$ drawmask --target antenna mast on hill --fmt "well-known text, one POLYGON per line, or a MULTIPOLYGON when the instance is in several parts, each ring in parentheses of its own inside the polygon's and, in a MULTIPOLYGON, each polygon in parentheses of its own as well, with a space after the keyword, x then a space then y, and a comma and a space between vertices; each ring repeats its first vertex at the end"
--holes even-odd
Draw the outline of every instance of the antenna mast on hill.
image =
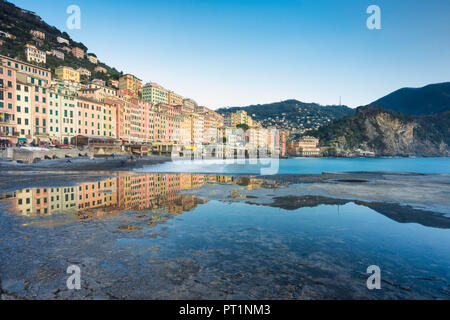
POLYGON ((339 101, 340 99, 339 104, 339 106, 342 106, 342 100, 340 95, 339 101))

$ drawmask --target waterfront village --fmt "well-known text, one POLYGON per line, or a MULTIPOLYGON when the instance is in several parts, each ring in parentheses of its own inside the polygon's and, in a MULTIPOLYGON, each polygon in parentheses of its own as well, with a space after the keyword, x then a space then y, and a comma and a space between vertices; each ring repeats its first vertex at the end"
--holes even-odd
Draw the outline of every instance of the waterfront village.
MULTIPOLYGON (((131 74, 123 74, 117 79, 92 79, 90 71, 84 68, 75 69, 69 66, 57 66, 53 72, 44 67, 48 54, 63 60, 68 53, 78 59, 87 59, 90 63, 99 64, 95 54, 86 54, 81 48, 69 47, 69 41, 59 36, 56 40, 62 50, 43 51, 30 44, 25 45, 26 61, 0 55, 0 146, 3 151, 2 158, 20 161, 31 161, 42 158, 70 157, 81 153, 96 156, 121 154, 152 155, 229 158, 238 157, 321 156, 318 138, 304 137, 296 141, 289 141, 289 130, 275 127, 265 128, 242 109, 225 117, 205 106, 200 106, 192 99, 184 97, 153 82, 143 85, 142 80, 131 74)), ((45 38, 45 33, 35 30, 29 32, 36 38, 45 38)), ((106 69, 98 65, 96 72, 106 73, 106 69)))

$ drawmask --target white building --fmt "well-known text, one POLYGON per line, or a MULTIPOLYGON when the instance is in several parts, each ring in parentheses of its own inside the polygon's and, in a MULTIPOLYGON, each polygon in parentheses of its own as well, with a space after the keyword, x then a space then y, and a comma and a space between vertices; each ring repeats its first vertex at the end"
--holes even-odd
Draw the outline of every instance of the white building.
POLYGON ((66 39, 61 37, 57 37, 57 39, 56 39, 58 43, 62 44, 63 43, 69 45, 70 43, 69 44, 69 40, 66 39))
POLYGON ((54 50, 51 50, 51 55, 52 55, 62 60, 64 60, 65 56, 66 55, 62 52, 57 50, 52 49, 54 50))
POLYGON ((29 62, 44 63, 45 65, 46 61, 46 54, 45 52, 38 49, 34 46, 29 44, 27 44, 25 49, 25 53, 27 61, 29 62))
POLYGON ((96 56, 92 54, 88 54, 87 57, 88 61, 94 64, 98 64, 98 60, 96 56))
POLYGON ((91 71, 90 71, 87 69, 81 67, 76 70, 80 73, 80 76, 84 76, 91 77, 91 71))

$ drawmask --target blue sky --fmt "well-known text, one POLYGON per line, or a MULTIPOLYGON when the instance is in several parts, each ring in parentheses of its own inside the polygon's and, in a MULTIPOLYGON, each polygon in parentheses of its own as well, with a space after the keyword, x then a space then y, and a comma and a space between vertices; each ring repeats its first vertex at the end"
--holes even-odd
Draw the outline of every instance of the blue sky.
POLYGON ((48 23, 68 32, 74 40, 82 42, 104 62, 125 72, 135 74, 145 82, 152 81, 212 108, 274 102, 292 98, 307 102, 317 102, 323 104, 338 104, 341 95, 343 104, 355 107, 369 103, 401 87, 418 87, 433 83, 450 81, 450 0, 347 0, 343 1, 311 0, 306 1, 272 0, 229 0, 225 1, 211 0, 130 0, 126 1, 106 0, 11 0, 17 6, 36 12, 48 23), (68 16, 65 9, 73 3, 81 8, 81 30, 67 30, 66 23, 68 16), (367 7, 374 4, 381 8, 381 30, 370 30, 366 27, 367 7))

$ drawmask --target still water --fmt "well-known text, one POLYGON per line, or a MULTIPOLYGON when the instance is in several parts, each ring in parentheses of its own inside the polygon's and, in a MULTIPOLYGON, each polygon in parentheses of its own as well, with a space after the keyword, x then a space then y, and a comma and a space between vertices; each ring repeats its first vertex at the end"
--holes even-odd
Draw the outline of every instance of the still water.
POLYGON ((320 174, 323 172, 343 172, 366 171, 383 171, 404 172, 427 173, 450 173, 450 158, 440 157, 442 158, 298 158, 274 160, 242 160, 241 161, 231 159, 227 160, 178 160, 153 166, 148 166, 137 171, 144 172, 183 172, 206 173, 220 173, 237 174, 241 173, 258 174, 264 174, 261 170, 265 168, 270 170, 265 174, 320 174))
MULTIPOLYGON (((320 205, 291 210, 240 202, 212 200, 196 192, 214 187, 225 192, 243 187, 242 179, 219 175, 134 173, 120 172, 116 176, 97 182, 88 182, 62 187, 28 188, 3 195, 0 204, 0 269, 3 288, 20 296, 44 299, 93 299, 102 298, 135 299, 279 299, 450 299, 450 232, 448 227, 430 227, 420 223, 401 223, 367 207, 350 202, 343 205, 320 205), (67 265, 78 264, 83 271, 83 289, 75 292, 65 287, 67 265), (381 290, 367 290, 367 267, 377 265, 381 270, 381 290)), ((271 189, 275 195, 280 183, 247 178, 245 185, 246 190, 271 189)))

